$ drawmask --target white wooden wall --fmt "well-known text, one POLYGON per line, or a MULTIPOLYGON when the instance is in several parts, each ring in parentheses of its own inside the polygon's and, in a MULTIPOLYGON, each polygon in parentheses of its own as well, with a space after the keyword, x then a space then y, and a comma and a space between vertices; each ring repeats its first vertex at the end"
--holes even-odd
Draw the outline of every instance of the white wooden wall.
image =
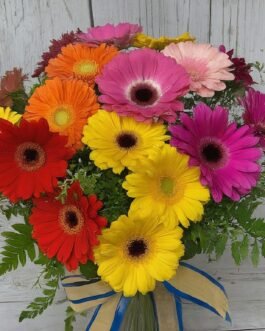
MULTIPOLYGON (((95 25, 103 24, 110 22, 130 21, 142 24, 146 32, 157 36, 165 34, 173 36, 188 31, 195 35, 200 42, 210 42, 216 45, 225 44, 227 49, 234 48, 237 55, 245 56, 248 61, 258 60, 265 63, 265 0, 92 0, 92 6, 95 25)), ((47 49, 50 39, 58 38, 63 32, 78 28, 86 29, 90 24, 89 0, 0 0, 0 75, 8 69, 18 66, 22 67, 26 73, 31 74, 43 51, 47 49)), ((227 324, 220 319, 190 304, 186 304, 184 310, 186 331, 255 330, 265 330, 265 265, 264 261, 255 270, 249 261, 239 268, 235 266, 228 249, 225 254, 219 261, 208 264, 205 256, 196 257, 192 263, 220 278, 227 290, 230 300, 233 324, 227 324)), ((63 331, 64 310, 66 305, 64 292, 60 289, 55 305, 47 310, 43 316, 33 321, 26 321, 21 324, 17 322, 20 311, 25 308, 29 301, 37 295, 38 291, 32 288, 38 269, 32 265, 28 265, 23 269, 0 278, 0 331, 63 331)), ((85 329, 86 319, 78 319, 76 330, 81 331, 85 329)), ((9 222, 0 218, 1 231, 9 227, 9 222)), ((259 210, 260 215, 265 214, 264 207, 259 210)))

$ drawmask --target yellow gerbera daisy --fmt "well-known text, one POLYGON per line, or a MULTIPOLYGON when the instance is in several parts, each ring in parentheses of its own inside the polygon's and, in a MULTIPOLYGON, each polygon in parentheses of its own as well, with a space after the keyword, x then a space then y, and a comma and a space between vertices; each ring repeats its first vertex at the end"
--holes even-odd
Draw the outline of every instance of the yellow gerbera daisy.
POLYGON ((180 240, 182 236, 182 230, 178 227, 171 229, 167 228, 164 223, 159 222, 156 218, 143 218, 137 213, 130 213, 128 217, 124 215, 120 216, 117 221, 112 222, 110 229, 105 229, 99 239, 100 243, 94 250, 95 260, 99 267, 97 272, 102 278, 102 280, 108 282, 113 289, 118 292, 123 291, 124 296, 134 296, 138 291, 144 294, 154 290, 156 281, 163 281, 168 280, 174 276, 179 263, 179 259, 184 255, 184 247, 180 240))
POLYGON ((133 40, 132 46, 140 48, 145 47, 160 50, 164 49, 166 46, 172 43, 176 43, 188 41, 195 41, 195 38, 191 36, 188 32, 187 32, 175 37, 170 37, 162 36, 158 38, 155 38, 151 36, 141 33, 137 34, 133 40))
POLYGON ((135 198, 131 205, 130 210, 134 211, 139 210, 146 218, 151 212, 155 212, 168 226, 173 227, 180 222, 185 227, 189 227, 189 221, 200 221, 204 212, 203 207, 203 203, 209 201, 209 190, 200 183, 200 171, 198 167, 188 167, 188 156, 178 153, 175 148, 165 144, 159 152, 153 154, 151 159, 145 159, 138 163, 133 169, 134 173, 127 175, 123 186, 127 191, 128 196, 135 198))
POLYGON ((18 123, 22 116, 23 115, 18 114, 17 112, 13 111, 8 107, 6 108, 0 107, 0 118, 3 119, 4 119, 14 124, 18 123))
POLYGON ((92 150, 90 157, 100 169, 113 168, 113 173, 119 173, 126 167, 131 167, 139 158, 148 156, 158 148, 160 148, 169 137, 165 134, 166 130, 165 126, 161 124, 149 124, 135 121, 133 118, 125 117, 120 117, 114 112, 109 112, 101 110, 88 119, 88 124, 84 128, 82 141, 89 146, 92 150))

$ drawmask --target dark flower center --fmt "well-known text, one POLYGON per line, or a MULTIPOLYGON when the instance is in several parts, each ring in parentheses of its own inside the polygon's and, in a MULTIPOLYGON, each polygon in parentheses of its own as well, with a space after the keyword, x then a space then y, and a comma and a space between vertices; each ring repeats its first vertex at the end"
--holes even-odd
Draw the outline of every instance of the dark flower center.
POLYGON ((130 96, 131 101, 132 101, 138 105, 143 106, 150 106, 152 105, 158 100, 159 96, 159 92, 157 88, 150 83, 146 82, 141 82, 131 87, 129 94, 130 96))
POLYGON ((146 242, 142 239, 135 239, 137 240, 132 240, 128 245, 128 252, 131 257, 139 257, 145 254, 147 250, 147 246, 146 242))
POLYGON ((71 228, 75 227, 78 223, 78 218, 75 212, 73 211, 67 211, 65 215, 65 220, 69 227, 71 228))
POLYGON ((28 148, 24 150, 24 159, 26 163, 36 162, 39 158, 39 154, 37 150, 32 148, 28 148))
POLYGON ((141 88, 143 89, 136 90, 135 93, 135 97, 138 101, 143 102, 145 103, 150 101, 152 99, 153 95, 153 91, 149 90, 151 89, 145 88, 141 88))
POLYGON ((41 146, 39 144, 31 142, 25 142, 18 146, 16 151, 15 154, 15 159, 17 163, 20 168, 26 171, 33 171, 37 170, 43 166, 45 162, 46 157, 45 152, 41 146))
POLYGON ((119 134, 116 139, 117 142, 120 147, 125 149, 129 149, 133 147, 137 144, 137 137, 132 133, 127 132, 129 133, 124 132, 124 133, 119 134))
POLYGON ((82 214, 78 207, 74 205, 69 205, 65 204, 61 209, 59 213, 59 221, 64 232, 71 235, 75 235, 79 233, 80 233, 83 228, 84 222, 85 222, 82 214))
POLYGON ((221 168, 225 166, 229 160, 229 152, 225 145, 215 137, 206 137, 201 140, 199 148, 200 158, 201 156, 202 163, 212 169, 217 169, 221 168))
POLYGON ((265 135, 265 123, 263 123, 259 122, 256 126, 256 134, 260 135, 261 136, 265 135))
POLYGON ((209 143, 208 145, 204 146, 202 150, 202 154, 206 161, 210 162, 211 163, 215 163, 219 162, 222 158, 222 152, 219 146, 213 143, 209 143))

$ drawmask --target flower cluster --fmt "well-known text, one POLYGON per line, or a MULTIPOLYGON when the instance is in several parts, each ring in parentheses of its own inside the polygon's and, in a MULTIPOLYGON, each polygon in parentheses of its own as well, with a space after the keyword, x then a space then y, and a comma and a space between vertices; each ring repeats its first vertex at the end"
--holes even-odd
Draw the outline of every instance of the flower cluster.
POLYGON ((262 171, 261 160, 265 143, 265 95, 248 87, 253 83, 249 66, 241 59, 235 60, 225 49, 198 43, 187 33, 175 38, 153 38, 142 33, 142 29, 138 24, 121 23, 116 26, 112 24, 64 34, 60 40, 53 40, 48 53, 44 53, 34 76, 41 75, 40 84, 29 93, 26 108, 19 114, 11 110, 14 102, 8 92, 23 88, 22 83, 25 78, 18 69, 1 80, 0 98, 2 106, 11 108, 0 108, 0 193, 12 203, 29 202, 28 226, 32 226, 32 238, 45 256, 62 264, 71 272, 80 266, 92 264, 97 268, 97 274, 116 291, 132 297, 138 292, 145 294, 155 289, 156 283, 172 279, 185 252, 183 237, 193 223, 203 224, 206 205, 210 200, 213 206, 225 200, 237 202, 249 194, 257 185, 262 171), (242 117, 233 119, 222 103, 222 93, 226 93, 228 86, 238 86, 238 81, 242 82, 245 94, 239 101, 236 92, 231 98, 245 109, 242 117), (194 101, 195 106, 188 109, 185 102, 189 99, 194 101), (209 99, 216 97, 216 107, 209 107, 209 99), (108 217, 118 211, 114 220, 108 217), (126 213, 122 212, 124 205, 128 206, 126 213))

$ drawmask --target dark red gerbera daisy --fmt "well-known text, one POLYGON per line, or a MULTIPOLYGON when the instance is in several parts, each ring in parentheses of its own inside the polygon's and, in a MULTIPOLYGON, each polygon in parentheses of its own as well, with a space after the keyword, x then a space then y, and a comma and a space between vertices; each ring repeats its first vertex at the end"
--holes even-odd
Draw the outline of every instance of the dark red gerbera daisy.
POLYGON ((35 70, 32 76, 32 77, 36 77, 40 76, 41 73, 43 73, 45 68, 48 64, 49 60, 56 57, 61 51, 62 47, 66 46, 69 44, 75 43, 79 39, 77 34, 81 32, 78 28, 77 32, 71 31, 72 32, 62 34, 61 38, 57 40, 55 39, 51 40, 51 44, 49 47, 49 51, 43 53, 42 55, 42 59, 39 63, 38 61, 38 66, 35 70))
POLYGON ((33 196, 38 198, 42 192, 52 192, 57 185, 57 177, 65 177, 67 168, 67 161, 72 157, 73 153, 72 149, 64 147, 67 141, 67 137, 61 136, 57 133, 50 133, 47 121, 42 119, 38 121, 27 122, 25 119, 21 121, 20 126, 16 126, 5 120, 0 120, 0 192, 14 202, 20 199, 27 199, 33 196))
POLYGON ((77 269, 79 263, 84 264, 89 260, 94 260, 93 247, 98 244, 97 235, 101 234, 101 229, 107 225, 107 220, 103 217, 98 215, 98 211, 102 208, 103 204, 95 195, 85 196, 80 186, 79 182, 74 182, 68 190, 66 200, 64 204, 56 198, 56 194, 52 194, 47 197, 43 197, 38 199, 34 199, 34 206, 29 220, 33 227, 33 237, 37 242, 42 252, 50 258, 56 257, 58 261, 64 264, 69 271, 77 269))
POLYGON ((231 71, 235 76, 235 82, 242 83, 243 87, 247 88, 254 84, 253 78, 252 78, 250 74, 251 72, 251 65, 246 63, 245 58, 241 58, 233 57, 234 50, 232 49, 228 51, 226 51, 226 49, 224 45, 220 45, 222 46, 219 46, 219 50, 227 54, 232 62, 233 64, 231 67, 232 71, 231 71))

